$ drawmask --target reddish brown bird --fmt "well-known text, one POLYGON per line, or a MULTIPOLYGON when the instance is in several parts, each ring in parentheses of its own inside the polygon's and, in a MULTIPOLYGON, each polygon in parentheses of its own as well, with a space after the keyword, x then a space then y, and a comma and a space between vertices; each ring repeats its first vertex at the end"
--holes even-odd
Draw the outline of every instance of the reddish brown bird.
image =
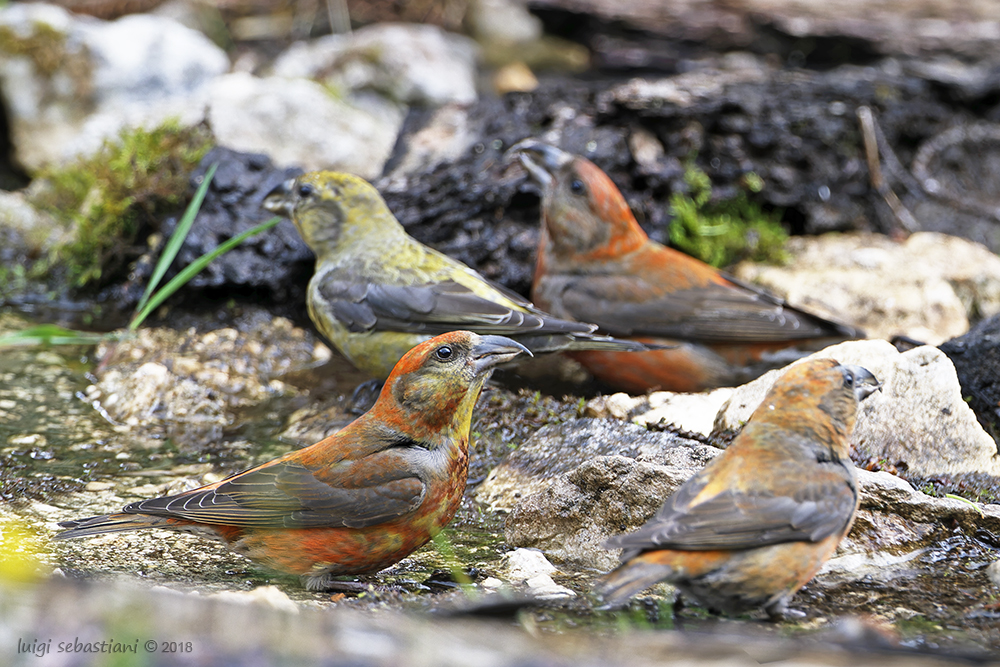
POLYGON ((483 385, 493 368, 529 350, 505 337, 458 331, 437 336, 413 348, 396 364, 373 408, 342 430, 317 443, 218 482, 180 494, 132 503, 120 513, 60 523, 66 530, 56 538, 82 537, 102 533, 149 528, 161 528, 195 533, 225 541, 234 550, 273 570, 301 575, 308 589, 329 588, 337 575, 373 573, 395 563, 426 543, 451 520, 460 504, 467 478, 471 414, 483 385))
POLYGON ((876 379, 866 368, 839 365, 829 358, 798 363, 780 377, 730 446, 702 470, 683 484, 648 522, 637 531, 607 540, 606 548, 623 548, 622 564, 598 585, 599 592, 611 607, 663 579, 672 583, 684 594, 715 611, 735 614, 762 607, 774 618, 783 614, 790 597, 819 571, 851 527, 859 501, 853 465, 849 458, 849 437, 853 430, 858 402, 880 387, 876 379))
POLYGON ((626 355, 601 350, 571 353, 597 377, 615 388, 635 393, 656 389, 686 392, 737 385, 834 342, 864 336, 859 330, 793 308, 778 298, 740 282, 691 257, 650 240, 638 224, 620 192, 608 176, 587 159, 534 140, 524 140, 510 150, 543 187, 542 215, 543 227, 531 297, 538 306, 557 317, 595 323, 607 334, 673 348, 626 355))

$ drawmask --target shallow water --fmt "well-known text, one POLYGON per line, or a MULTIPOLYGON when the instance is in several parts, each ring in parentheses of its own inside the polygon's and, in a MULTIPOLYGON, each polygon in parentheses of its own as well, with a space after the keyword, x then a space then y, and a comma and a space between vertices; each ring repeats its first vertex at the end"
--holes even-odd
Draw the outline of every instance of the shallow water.
MULTIPOLYGON (((557 583, 574 590, 576 597, 539 604, 498 602, 481 586, 460 586, 455 580, 480 582, 499 571, 501 556, 511 548, 503 542, 503 516, 488 511, 468 497, 443 536, 377 576, 360 578, 371 588, 359 597, 305 591, 294 577, 274 576, 216 543, 179 534, 146 531, 100 536, 92 539, 50 542, 58 521, 116 510, 128 502, 178 491, 212 481, 313 441, 309 434, 342 426, 353 418, 359 398, 351 394, 364 378, 335 354, 327 364, 286 374, 282 379, 300 391, 238 413, 219 441, 196 451, 178 449, 168 438, 140 435, 112 421, 100 406, 85 399, 95 363, 93 347, 65 347, 57 349, 8 349, 0 353, 0 497, 0 524, 18 523, 35 535, 31 550, 43 569, 90 581, 137 580, 188 592, 244 591, 272 583, 300 604, 367 609, 400 609, 423 613, 472 609, 476 614, 517 619, 523 626, 547 632, 685 629, 723 631, 809 635, 829 629, 836 618, 866 615, 893 636, 897 646, 975 652, 1000 650, 996 595, 984 594, 984 568, 996 558, 996 536, 942 531, 942 538, 913 561, 910 574, 838 584, 817 579, 796 596, 792 606, 807 613, 805 619, 775 626, 748 619, 734 621, 711 618, 702 608, 688 606, 675 615, 669 587, 655 588, 621 611, 596 611, 589 592, 595 573, 567 570, 554 574, 557 583), (948 578, 929 575, 927 567, 947 562, 948 578), (291 414, 297 414, 296 428, 288 429, 291 414)), ((503 456, 541 426, 577 417, 582 403, 576 397, 552 398, 542 393, 489 388, 481 399, 476 415, 469 491, 503 456)), ((0 315, 0 332, 29 325, 23 317, 0 315)))

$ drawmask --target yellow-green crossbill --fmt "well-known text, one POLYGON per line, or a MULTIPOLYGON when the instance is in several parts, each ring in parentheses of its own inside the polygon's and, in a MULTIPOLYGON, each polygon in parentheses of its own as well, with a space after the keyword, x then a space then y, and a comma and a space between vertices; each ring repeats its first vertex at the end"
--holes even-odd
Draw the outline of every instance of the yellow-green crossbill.
POLYGON ((307 305, 312 321, 353 365, 379 379, 385 379, 406 351, 430 337, 453 330, 470 330, 480 334, 507 336, 526 346, 533 354, 569 350, 646 350, 643 345, 594 334, 596 325, 558 319, 538 309, 519 295, 482 277, 467 265, 423 245, 408 235, 373 186, 357 176, 320 170, 286 181, 269 193, 263 204, 266 209, 290 217, 316 256, 316 269, 308 289, 307 305))

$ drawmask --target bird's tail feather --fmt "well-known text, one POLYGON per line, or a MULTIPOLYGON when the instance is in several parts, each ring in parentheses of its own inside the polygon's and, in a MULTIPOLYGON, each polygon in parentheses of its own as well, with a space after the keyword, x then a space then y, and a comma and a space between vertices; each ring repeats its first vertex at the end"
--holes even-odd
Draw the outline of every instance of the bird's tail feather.
POLYGON ((634 595, 668 577, 674 571, 670 566, 640 561, 634 561, 622 565, 598 581, 596 585, 596 591, 603 601, 605 608, 615 608, 623 605, 634 595))
POLYGON ((60 522, 58 526, 69 529, 56 534, 53 539, 66 539, 83 537, 106 533, 127 531, 157 527, 165 523, 166 518, 136 514, 118 513, 70 521, 60 522))
POLYGON ((583 336, 541 335, 519 337, 518 340, 536 354, 541 353, 565 351, 598 351, 621 352, 640 352, 658 349, 668 349, 675 346, 667 346, 652 344, 646 344, 636 341, 614 338, 609 336, 593 335, 583 336))

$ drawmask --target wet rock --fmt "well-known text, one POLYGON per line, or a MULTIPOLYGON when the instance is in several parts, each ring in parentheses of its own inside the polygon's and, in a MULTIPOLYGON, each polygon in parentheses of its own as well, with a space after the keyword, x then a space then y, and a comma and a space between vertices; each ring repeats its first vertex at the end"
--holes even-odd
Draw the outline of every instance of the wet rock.
POLYGON ((995 437, 1000 433, 1000 315, 994 315, 975 326, 966 334, 943 343, 938 347, 945 353, 955 366, 963 395, 985 429, 995 437))
POLYGON ((273 76, 289 78, 313 78, 342 94, 370 90, 402 104, 437 106, 452 102, 467 103, 476 100, 475 69, 477 50, 475 43, 463 36, 447 32, 433 25, 383 23, 367 26, 345 35, 330 35, 307 42, 298 42, 277 58, 273 66, 273 76))
POLYGON ((816 238, 797 237, 790 240, 787 247, 792 259, 787 265, 778 267, 743 262, 733 270, 737 278, 758 284, 786 298, 794 304, 853 323, 863 328, 870 337, 881 338, 903 335, 932 344, 937 344, 967 331, 970 318, 987 317, 1000 311, 1000 258, 983 246, 957 237, 928 232, 914 234, 901 244, 882 236, 867 234, 830 235, 816 238))
MULTIPOLYGON (((659 433, 647 432, 633 425, 610 423, 601 437, 609 445, 630 443, 622 448, 623 454, 581 459, 574 469, 552 476, 550 484, 520 499, 506 519, 505 540, 513 546, 540 549, 556 563, 579 568, 607 570, 617 565, 617 554, 600 546, 611 535, 633 530, 643 524, 679 486, 721 450, 678 440, 665 448, 659 433)), ((891 474, 857 470, 862 505, 854 529, 824 571, 824 587, 875 576, 882 581, 906 575, 916 566, 912 562, 938 541, 951 537, 947 526, 961 525, 968 533, 978 530, 995 531, 1000 527, 1000 505, 975 505, 957 500, 933 498, 913 489, 908 483, 891 474)), ((569 439, 574 428, 585 432, 589 425, 583 419, 564 428, 562 439, 569 439)), ((552 452, 562 452, 563 441, 552 439, 552 452)), ((937 563, 937 569, 949 566, 937 563)))
POLYGON ((835 555, 822 570, 825 585, 868 579, 887 581, 909 574, 917 565, 912 561, 922 556, 938 542, 947 541, 951 536, 947 526, 961 525, 968 533, 979 529, 994 530, 1000 520, 1000 506, 994 504, 980 505, 947 498, 934 498, 914 489, 910 484, 896 476, 885 472, 874 473, 858 469, 857 473, 861 500, 855 524, 847 538, 843 540, 835 555))
POLYGON ((168 438, 182 449, 200 450, 218 440, 236 420, 236 411, 257 405, 273 396, 296 393, 296 389, 278 379, 284 374, 324 362, 330 358, 330 351, 310 335, 282 318, 272 319, 261 310, 241 320, 236 326, 199 333, 193 329, 183 332, 166 329, 140 329, 135 337, 98 350, 98 355, 106 359, 99 381, 85 392, 87 401, 103 409, 110 418, 126 428, 168 438))
MULTIPOLYGON (((807 358, 834 358, 842 363, 862 365, 872 371, 883 384, 883 388, 861 403, 852 439, 855 460, 874 463, 882 467, 892 466, 910 476, 930 476, 976 472, 997 475, 1000 469, 996 443, 980 426, 973 411, 963 398, 954 367, 946 355, 935 347, 923 346, 901 353, 884 341, 851 341, 827 348, 807 358)), ((717 416, 715 432, 735 432, 745 423, 775 380, 783 371, 779 368, 736 390, 717 416)))
POLYGON ((93 153, 106 138, 113 137, 124 126, 157 126, 172 117, 188 123, 198 122, 205 103, 208 83, 229 68, 228 56, 203 35, 167 18, 133 14, 111 22, 71 15, 62 8, 38 3, 19 3, 6 6, 0 12, 0 29, 6 33, 0 44, 0 93, 3 97, 16 161, 29 172, 76 155, 93 153))
MULTIPOLYGON (((272 218, 272 214, 261 208, 261 202, 268 192, 283 181, 300 173, 298 168, 276 168, 266 155, 240 152, 217 146, 209 151, 190 177, 192 192, 200 185, 211 165, 217 165, 217 169, 193 224, 164 279, 170 279, 201 256, 216 249, 219 244, 272 218)), ((228 299, 243 293, 251 295, 256 302, 269 297, 274 304, 273 311, 296 319, 305 319, 305 290, 314 268, 314 255, 301 238, 291 221, 284 220, 270 230, 254 236, 214 260, 191 279, 174 299, 193 298, 210 290, 224 290, 228 299)), ((174 216, 161 221, 151 249, 134 262, 125 280, 108 288, 101 295, 123 311, 135 305, 143 294, 164 246, 177 227, 180 217, 174 216)))
POLYGON ((523 175, 505 176, 504 151, 531 131, 520 113, 512 113, 507 101, 488 97, 467 108, 445 107, 440 110, 411 110, 394 152, 386 166, 386 176, 375 183, 396 217, 415 238, 473 267, 483 275, 525 294, 530 290, 535 250, 538 242, 538 211, 511 210, 509 206, 523 175))
MULTIPOLYGON (((583 462, 609 454, 624 455, 646 459, 705 462, 704 450, 711 448, 670 433, 648 433, 644 427, 603 419, 580 419, 541 428, 490 472, 487 478, 476 490, 475 499, 495 510, 511 510, 524 499, 545 489, 563 474, 573 470, 583 462)), ((559 534, 558 526, 551 525, 553 534, 559 534)))
POLYGON ((319 83, 302 78, 290 79, 279 77, 258 78, 238 71, 220 78, 212 84, 207 118, 219 143, 242 151, 268 154, 278 165, 298 167, 305 170, 328 169, 351 172, 370 179, 381 173, 384 162, 389 156, 403 121, 404 111, 400 106, 376 95, 339 99, 333 96, 319 83))

